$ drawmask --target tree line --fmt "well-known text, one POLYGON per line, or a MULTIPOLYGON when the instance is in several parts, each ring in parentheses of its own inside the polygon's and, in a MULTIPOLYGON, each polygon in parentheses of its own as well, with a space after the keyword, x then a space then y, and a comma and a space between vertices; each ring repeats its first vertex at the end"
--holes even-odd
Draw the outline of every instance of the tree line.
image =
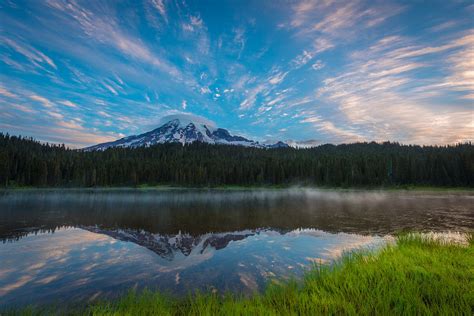
POLYGON ((474 187, 474 146, 470 143, 447 146, 419 146, 394 143, 361 143, 337 145, 324 145, 306 149, 284 148, 267 149, 207 144, 198 142, 186 145, 176 144, 161 144, 145 148, 113 148, 102 151, 89 152, 67 148, 63 145, 42 144, 32 139, 0 133, 0 186, 7 187, 33 186, 38 187, 93 187, 155 185, 166 184, 184 186, 263 185, 308 185, 342 187, 355 187, 412 185, 474 187))

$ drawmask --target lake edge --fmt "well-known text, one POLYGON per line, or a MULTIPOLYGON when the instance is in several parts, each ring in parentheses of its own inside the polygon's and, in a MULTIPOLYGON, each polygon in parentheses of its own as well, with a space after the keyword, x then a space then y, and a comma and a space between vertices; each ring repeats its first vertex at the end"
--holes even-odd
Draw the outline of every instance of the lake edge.
POLYGON ((427 192, 444 193, 470 193, 474 194, 474 187, 450 187, 428 186, 398 186, 376 187, 327 187, 305 186, 196 186, 196 187, 165 185, 157 185, 155 186, 139 186, 135 187, 129 186, 97 187, 6 187, 0 188, 0 192, 43 192, 58 191, 81 192, 101 192, 128 191, 132 192, 149 191, 235 191, 245 191, 250 190, 267 191, 304 190, 316 190, 326 192, 334 191, 337 192, 359 192, 363 191, 374 192, 418 192, 423 193, 427 192))

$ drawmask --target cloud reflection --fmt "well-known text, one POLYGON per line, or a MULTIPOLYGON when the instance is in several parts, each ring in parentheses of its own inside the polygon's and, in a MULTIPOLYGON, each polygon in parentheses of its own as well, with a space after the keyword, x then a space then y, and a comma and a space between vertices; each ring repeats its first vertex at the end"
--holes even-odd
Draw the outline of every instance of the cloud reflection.
MULTIPOLYGON (((116 239, 102 232, 93 232, 77 228, 58 229, 54 234, 46 233, 28 236, 15 243, 5 243, 0 246, 3 267, 0 271, 0 301, 3 306, 26 303, 42 303, 58 301, 66 298, 71 301, 94 299, 116 295, 132 287, 142 288, 146 286, 178 293, 184 293, 198 289, 212 288, 216 291, 233 290, 251 292, 262 288, 269 278, 285 278, 291 275, 298 275, 311 266, 311 261, 306 258, 318 257, 325 263, 329 263, 344 251, 357 248, 379 246, 384 242, 382 238, 347 234, 332 234, 312 229, 299 229, 285 233, 269 230, 256 230, 251 234, 247 231, 241 232, 243 239, 230 240, 223 246, 219 243, 211 243, 204 247, 205 242, 217 236, 212 233, 200 237, 200 242, 188 253, 178 252, 172 257, 163 258, 149 249, 134 242, 116 239)), ((223 238, 227 236, 237 236, 238 232, 218 234, 223 238)), ((175 236, 167 238, 179 242, 175 236)))

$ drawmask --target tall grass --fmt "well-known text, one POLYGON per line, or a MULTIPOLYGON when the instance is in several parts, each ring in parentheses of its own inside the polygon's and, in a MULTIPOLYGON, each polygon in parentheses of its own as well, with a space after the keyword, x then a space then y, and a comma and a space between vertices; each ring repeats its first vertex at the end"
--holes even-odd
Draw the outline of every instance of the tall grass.
MULTIPOLYGON (((81 311, 69 311, 73 313, 96 315, 322 315, 474 315, 474 244, 472 235, 462 243, 452 243, 432 237, 428 237, 418 234, 407 234, 397 238, 396 244, 388 246, 376 253, 358 253, 343 257, 338 263, 332 266, 315 266, 300 283, 292 282, 282 285, 270 284, 264 293, 246 297, 229 294, 223 297, 216 294, 196 294, 183 299, 169 298, 157 292, 145 291, 139 293, 131 292, 121 299, 96 303, 81 311)), ((35 314, 35 310, 24 311, 35 314)))

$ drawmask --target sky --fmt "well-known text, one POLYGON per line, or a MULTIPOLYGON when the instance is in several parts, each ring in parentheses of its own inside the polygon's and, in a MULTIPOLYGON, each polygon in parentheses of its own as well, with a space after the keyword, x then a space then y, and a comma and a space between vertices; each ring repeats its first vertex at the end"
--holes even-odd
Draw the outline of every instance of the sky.
POLYGON ((394 141, 406 144, 450 144, 474 140, 474 1, 362 1, 205 0, 62 1, 58 0, 30 1, 1 0, 0 5, 0 132, 33 137, 41 141, 64 144, 77 148, 145 132, 157 127, 165 116, 184 114, 202 117, 236 134, 264 142, 282 140, 301 145, 371 141, 394 141))

